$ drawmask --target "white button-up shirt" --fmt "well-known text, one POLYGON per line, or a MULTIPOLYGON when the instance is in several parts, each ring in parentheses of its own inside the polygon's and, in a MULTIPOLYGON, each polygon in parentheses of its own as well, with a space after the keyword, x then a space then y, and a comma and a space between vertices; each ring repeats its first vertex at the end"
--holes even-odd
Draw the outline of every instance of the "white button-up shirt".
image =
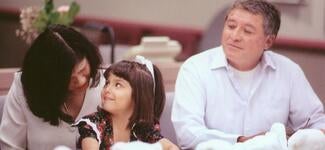
POLYGON ((235 143, 240 135, 248 136, 263 132, 268 131, 273 123, 280 122, 290 127, 295 130, 305 127, 307 123, 309 128, 325 128, 325 117, 323 105, 311 87, 300 67, 289 59, 285 57, 270 51, 265 51, 260 62, 261 68, 260 72, 253 81, 248 99, 240 96, 238 83, 234 81, 234 73, 230 70, 222 47, 218 47, 206 51, 191 57, 181 67, 177 78, 175 90, 175 97, 172 112, 172 121, 176 132, 178 143, 182 148, 193 148, 201 142, 213 139, 222 139, 230 142, 235 143))
MULTIPOLYGON (((63 121, 62 120, 58 126, 49 125, 51 124, 48 122, 44 122, 44 120, 34 115, 31 111, 28 106, 25 98, 21 81, 21 72, 17 72, 19 73, 15 73, 14 80, 7 96, 6 101, 4 106, 3 115, 0 127, 0 149, 5 150, 23 150, 27 149, 32 150, 52 150, 56 147, 62 145, 66 146, 72 149, 76 149, 76 144, 79 136, 78 129, 63 121)), ((98 86, 93 88, 88 88, 84 100, 83 105, 76 119, 77 120, 84 116, 96 111, 97 106, 100 104, 100 92, 105 83, 105 79, 100 72, 101 76, 100 82, 98 86)))

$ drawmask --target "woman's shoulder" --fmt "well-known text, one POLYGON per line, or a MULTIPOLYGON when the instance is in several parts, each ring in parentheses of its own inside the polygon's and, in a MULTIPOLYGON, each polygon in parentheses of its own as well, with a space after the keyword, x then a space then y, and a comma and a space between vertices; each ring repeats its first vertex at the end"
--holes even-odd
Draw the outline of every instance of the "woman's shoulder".
POLYGON ((15 71, 13 79, 12 86, 16 86, 20 88, 22 88, 22 84, 21 79, 22 72, 20 71, 16 72, 15 71))
POLYGON ((22 72, 20 70, 19 72, 15 72, 13 76, 13 80, 9 91, 7 95, 7 98, 10 99, 15 99, 19 101, 18 103, 23 102, 25 103, 26 101, 24 93, 22 84, 21 79, 22 72))

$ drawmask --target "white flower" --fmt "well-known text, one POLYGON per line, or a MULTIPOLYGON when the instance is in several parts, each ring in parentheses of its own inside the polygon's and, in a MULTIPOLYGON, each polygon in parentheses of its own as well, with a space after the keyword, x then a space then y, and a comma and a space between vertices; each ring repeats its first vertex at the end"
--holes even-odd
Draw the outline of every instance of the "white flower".
POLYGON ((30 43, 38 36, 38 32, 36 28, 33 27, 33 23, 38 16, 40 11, 40 8, 36 7, 28 7, 21 10, 20 18, 21 28, 16 31, 16 35, 20 37, 24 40, 27 42, 25 43, 30 43))
POLYGON ((67 5, 63 5, 59 7, 58 6, 57 11, 60 13, 64 13, 69 11, 70 7, 67 5))

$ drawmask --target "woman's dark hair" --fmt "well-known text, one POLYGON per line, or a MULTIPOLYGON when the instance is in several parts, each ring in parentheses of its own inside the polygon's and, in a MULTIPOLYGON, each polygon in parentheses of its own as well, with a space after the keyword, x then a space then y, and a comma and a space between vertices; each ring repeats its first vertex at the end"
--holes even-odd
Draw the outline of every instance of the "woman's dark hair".
POLYGON ((98 85, 100 79, 100 75, 97 69, 98 69, 102 61, 102 59, 96 46, 91 43, 87 38, 72 28, 61 25, 51 25, 42 33, 34 41, 26 54, 23 62, 21 80, 25 96, 29 107, 33 114, 41 118, 46 122, 48 122, 52 125, 58 125, 60 118, 64 120, 68 118, 72 121, 70 116, 62 112, 61 107, 69 94, 68 89, 71 77, 72 71, 75 65, 85 58, 87 59, 90 66, 90 79, 92 79, 90 86, 94 87, 98 85))
POLYGON ((132 98, 135 102, 135 106, 134 111, 129 120, 128 128, 132 128, 133 124, 139 123, 150 124, 152 125, 155 121, 159 120, 165 105, 165 91, 164 87, 163 80, 160 70, 153 64, 155 81, 153 81, 153 78, 150 72, 145 65, 132 61, 123 60, 117 63, 113 64, 105 71, 104 75, 107 80, 111 74, 113 74, 128 81, 132 89, 132 98))

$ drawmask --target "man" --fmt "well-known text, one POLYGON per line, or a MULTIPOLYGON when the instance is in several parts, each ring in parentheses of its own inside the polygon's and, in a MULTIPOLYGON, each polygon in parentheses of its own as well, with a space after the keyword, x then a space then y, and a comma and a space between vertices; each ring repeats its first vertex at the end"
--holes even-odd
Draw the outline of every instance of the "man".
POLYGON ((259 0, 245 0, 235 2, 226 17, 222 37, 221 46, 206 51, 191 57, 181 66, 176 83, 174 103, 172 113, 172 119, 176 132, 179 144, 183 149, 193 148, 201 142, 213 139, 221 139, 232 143, 243 142, 257 135, 262 134, 269 130, 273 123, 279 122, 296 131, 303 128, 308 128, 325 129, 325 118, 323 105, 312 89, 300 67, 289 59, 273 52, 265 50, 271 47, 277 35, 280 25, 280 13, 273 5, 265 1, 259 0))

